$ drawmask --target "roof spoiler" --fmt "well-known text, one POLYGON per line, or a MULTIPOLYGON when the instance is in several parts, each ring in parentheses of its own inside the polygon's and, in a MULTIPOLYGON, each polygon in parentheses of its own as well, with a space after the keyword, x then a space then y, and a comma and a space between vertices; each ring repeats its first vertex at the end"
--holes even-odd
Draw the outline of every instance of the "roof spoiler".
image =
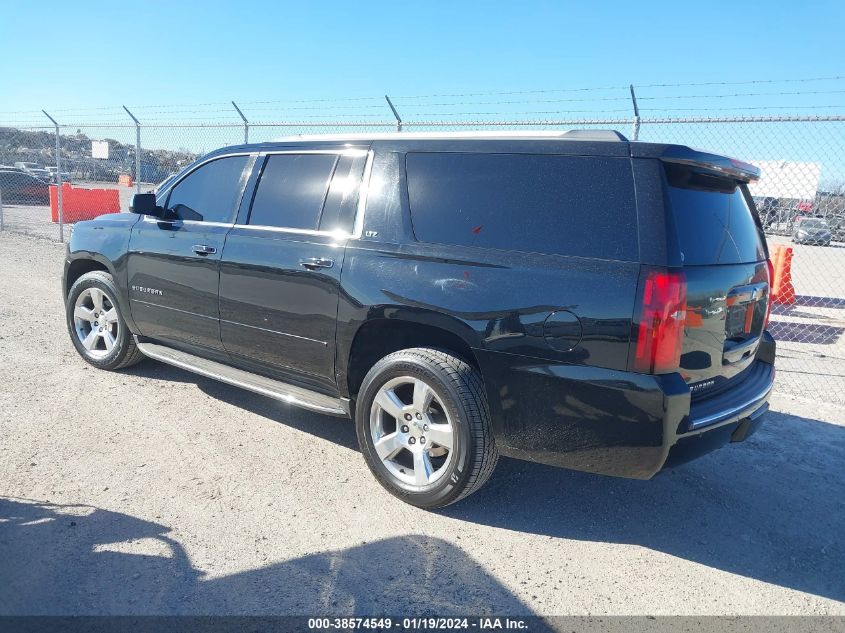
POLYGON ((662 151, 655 157, 664 162, 686 165, 748 183, 758 180, 762 171, 754 165, 740 160, 720 155, 695 150, 685 146, 675 145, 664 145, 662 151))

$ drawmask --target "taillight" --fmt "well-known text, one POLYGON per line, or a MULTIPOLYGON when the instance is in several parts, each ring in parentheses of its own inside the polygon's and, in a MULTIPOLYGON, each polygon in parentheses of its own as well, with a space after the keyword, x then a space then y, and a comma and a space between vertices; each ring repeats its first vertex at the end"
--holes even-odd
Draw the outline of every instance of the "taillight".
POLYGON ((763 329, 766 330, 768 327, 773 299, 774 269, 773 263, 771 259, 767 259, 768 279, 768 287, 766 313, 763 329))
POLYGON ((687 307, 687 284, 683 272, 660 270, 648 270, 643 284, 642 307, 637 331, 636 350, 633 365, 635 371, 652 374, 671 373, 679 369, 687 307))

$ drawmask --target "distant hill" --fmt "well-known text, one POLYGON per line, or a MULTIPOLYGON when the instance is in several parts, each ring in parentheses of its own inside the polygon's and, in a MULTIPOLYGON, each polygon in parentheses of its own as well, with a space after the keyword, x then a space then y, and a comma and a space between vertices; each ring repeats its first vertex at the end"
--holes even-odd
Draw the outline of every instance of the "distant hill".
MULTIPOLYGON (((108 141, 109 147, 109 159, 95 159, 91 157, 91 139, 83 133, 73 134, 60 134, 62 170, 69 172, 77 179, 111 181, 116 181, 119 175, 128 174, 135 178, 135 147, 112 139, 96 139, 108 141)), ((19 161, 37 162, 45 166, 55 166, 55 134, 51 132, 25 130, 9 127, 0 127, 0 165, 11 165, 19 161)), ((153 150, 142 147, 140 180, 144 182, 158 182, 195 159, 197 155, 187 151, 153 150)))

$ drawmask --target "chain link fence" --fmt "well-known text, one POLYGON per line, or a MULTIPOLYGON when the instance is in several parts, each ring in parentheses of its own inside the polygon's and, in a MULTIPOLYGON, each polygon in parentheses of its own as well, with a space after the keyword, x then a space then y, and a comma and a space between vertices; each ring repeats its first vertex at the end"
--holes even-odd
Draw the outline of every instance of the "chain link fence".
POLYGON ((127 211, 135 191, 147 191, 197 157, 218 147, 303 134, 486 130, 516 130, 613 128, 642 141, 677 143, 736 157, 760 166, 764 175, 752 189, 771 246, 784 243, 793 249, 792 274, 794 301, 773 306, 770 329, 779 343, 779 392, 845 405, 845 151, 845 116, 782 116, 718 118, 626 118, 595 120, 402 121, 396 120, 349 122, 194 123, 150 125, 127 123, 17 127, 0 127, 0 229, 59 241, 67 238, 67 225, 105 213, 127 211))

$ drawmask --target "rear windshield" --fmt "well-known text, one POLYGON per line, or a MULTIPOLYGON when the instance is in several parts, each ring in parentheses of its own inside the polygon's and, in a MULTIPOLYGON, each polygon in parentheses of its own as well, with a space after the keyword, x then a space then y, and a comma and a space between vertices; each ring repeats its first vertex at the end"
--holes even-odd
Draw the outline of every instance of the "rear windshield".
POLYGON ((408 153, 406 159, 409 199, 413 227, 417 239, 423 242, 596 258, 635 261, 638 257, 636 210, 630 158, 516 154, 432 153, 408 153))
POLYGON ((761 232, 741 187, 735 182, 694 172, 681 166, 666 165, 668 185, 667 195, 685 265, 735 264, 761 261, 766 258, 761 232))

